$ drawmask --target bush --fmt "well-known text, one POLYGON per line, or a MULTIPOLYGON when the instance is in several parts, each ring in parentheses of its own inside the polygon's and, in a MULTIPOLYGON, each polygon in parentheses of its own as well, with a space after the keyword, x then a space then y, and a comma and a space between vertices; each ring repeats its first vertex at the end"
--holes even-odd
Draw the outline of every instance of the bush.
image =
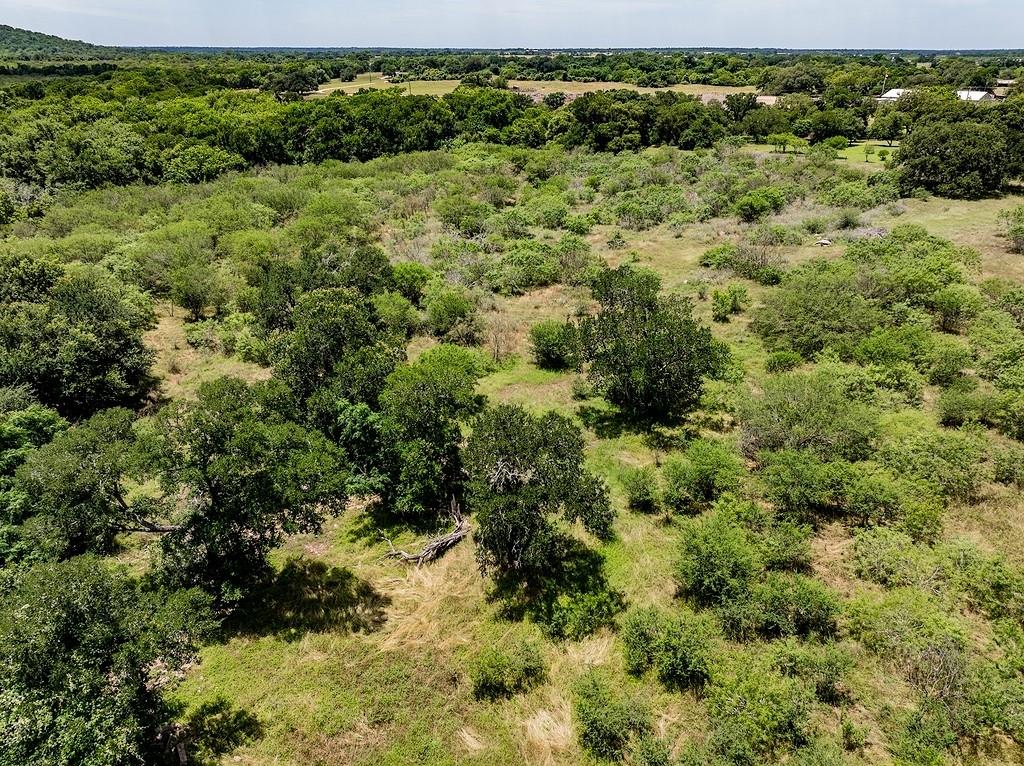
POLYGON ((711 731, 710 742, 713 749, 729 763, 741 766, 752 766, 775 761, 779 756, 802 746, 808 739, 813 698, 807 687, 799 681, 747 663, 718 679, 709 687, 708 704, 711 731))
POLYGON ((753 222, 763 218, 766 214, 779 212, 786 206, 787 200, 783 191, 775 187, 767 186, 749 192, 738 199, 734 206, 736 214, 745 222, 753 222))
POLYGON ((546 667, 538 647, 529 643, 519 643, 507 651, 492 647, 486 649, 479 655, 471 666, 470 673, 475 698, 493 700, 514 695, 528 690, 542 681, 546 674, 546 667))
POLYGON ((420 263, 411 261, 405 261, 394 264, 392 274, 396 290, 415 306, 420 305, 425 290, 434 273, 426 266, 420 263))
POLYGON ((1010 245, 1011 252, 1020 253, 1024 252, 1024 205, 1011 210, 1005 211, 1000 214, 1000 219, 1003 223, 1003 233, 1010 245))
POLYGON ((917 478, 936 488, 948 499, 967 501, 976 495, 983 476, 980 464, 985 455, 984 439, 976 433, 920 429, 883 444, 879 454, 880 460, 896 474, 904 477, 917 478))
POLYGON ((372 296, 371 301, 378 318, 385 328, 399 338, 406 339, 414 335, 420 323, 419 315, 414 305, 405 297, 401 294, 396 292, 382 292, 372 296))
POLYGON ((761 477, 764 487, 764 497, 783 515, 800 523, 812 522, 820 515, 834 514, 840 509, 851 478, 851 468, 847 462, 827 463, 810 451, 784 450, 779 452, 766 454, 762 457, 763 467, 761 477))
POLYGON ((800 354, 796 352, 787 350, 770 353, 765 363, 765 371, 772 374, 791 371, 802 365, 804 361, 800 354))
POLYGON ((574 713, 580 742, 584 749, 595 757, 612 761, 621 761, 627 753, 631 740, 650 731, 651 727, 650 715, 647 709, 635 700, 615 693, 610 682, 600 675, 592 671, 580 679, 575 685, 574 713))
POLYGON ((424 301, 427 327, 434 336, 450 342, 473 345, 478 341, 482 330, 475 300, 469 291, 461 287, 435 282, 428 288, 424 301))
POLYGON ((733 262, 737 252, 737 247, 733 244, 723 244, 707 250, 702 256, 700 260, 700 265, 705 268, 724 269, 728 269, 733 267, 733 262))
POLYGON ((811 527, 788 522, 776 522, 760 533, 761 553, 765 567, 770 570, 783 571, 800 571, 809 569, 811 564, 811 548, 810 543, 812 532, 811 527))
POLYGON ((552 320, 535 324, 530 331, 530 339, 533 356, 538 367, 549 370, 562 370, 573 366, 575 362, 575 356, 576 336, 573 327, 569 324, 552 320))
POLYGON ((714 291, 712 295, 712 315, 715 322, 728 322, 730 317, 741 313, 748 298, 746 289, 739 285, 731 285, 724 291, 714 291))
POLYGON ((648 734, 640 736, 633 745, 630 753, 629 762, 631 766, 671 766, 672 762, 671 752, 667 744, 660 739, 648 734))
POLYGON ((810 450, 827 460, 839 458, 853 460, 865 458, 871 453, 872 442, 878 432, 879 413, 867 405, 851 398, 841 381, 826 372, 805 373, 793 372, 766 379, 761 396, 748 399, 741 409, 743 425, 743 451, 751 457, 763 450, 798 449, 810 450))
POLYGON ((994 479, 997 483, 1019 487, 1024 486, 1024 448, 1012 447, 996 451, 993 456, 994 479))
POLYGON ((623 475, 623 485, 626 493, 628 507, 635 512, 644 513, 653 513, 657 511, 660 505, 660 497, 657 473, 653 467, 643 467, 627 470, 623 475))
POLYGON ((621 593, 605 587, 590 591, 585 591, 559 595, 555 601, 544 625, 544 630, 551 638, 558 639, 579 640, 593 634, 600 628, 610 626, 614 623, 615 617, 624 609, 624 601, 621 593))
POLYGON ((773 667, 784 675, 802 680, 813 689, 818 700, 828 704, 837 704, 847 696, 847 678, 854 665, 853 656, 835 644, 808 644, 789 639, 775 647, 773 659, 773 667))
POLYGON ((812 636, 827 637, 835 632, 840 606, 837 596, 820 582, 804 575, 774 572, 767 575, 752 591, 752 597, 759 611, 760 632, 769 637, 794 636, 812 636))
POLYGON ((683 456, 672 456, 665 462, 663 473, 665 486, 664 501, 670 509, 680 512, 691 512, 706 506, 716 500, 723 494, 739 487, 744 470, 742 462, 734 452, 721 443, 700 438, 690 445, 683 456))
POLYGON ((695 615, 688 615, 667 620, 663 623, 655 650, 654 664, 660 681, 668 687, 675 689, 702 688, 710 679, 717 649, 715 627, 707 618, 695 615))
POLYGON ((676 570, 676 578, 681 591, 701 604, 712 605, 736 599, 748 591, 752 579, 762 566, 758 550, 743 527, 723 512, 717 512, 708 516, 690 521, 685 527, 680 561, 676 570))
POLYGON ((855 572, 861 578, 889 588, 907 587, 920 583, 927 573, 928 558, 925 552, 916 546, 909 536, 896 530, 878 528, 859 532, 855 538, 854 549, 855 572))
POLYGON ((635 675, 641 675, 654 665, 657 655, 658 644, 665 625, 665 618, 659 611, 653 608, 634 607, 626 614, 619 632, 619 636, 624 648, 624 661, 626 672, 635 675))

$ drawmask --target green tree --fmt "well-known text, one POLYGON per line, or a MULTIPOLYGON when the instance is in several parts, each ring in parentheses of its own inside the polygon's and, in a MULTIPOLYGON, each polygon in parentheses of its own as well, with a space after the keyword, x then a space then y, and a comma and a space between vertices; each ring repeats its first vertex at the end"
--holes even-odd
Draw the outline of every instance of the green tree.
POLYGON ((580 520, 588 531, 605 538, 610 534, 613 515, 605 485, 584 468, 584 442, 580 429, 567 418, 554 412, 535 417, 519 406, 499 405, 485 411, 476 422, 465 452, 464 462, 468 478, 467 502, 478 518, 477 556, 483 570, 495 573, 497 577, 534 585, 557 566, 565 541, 552 520, 558 514, 569 524, 580 520))
POLYGON ((341 512, 347 499, 350 474, 344 454, 319 432, 311 431, 294 422, 298 413, 286 388, 276 381, 249 387, 242 380, 223 378, 200 386, 196 401, 175 403, 160 414, 152 447, 153 460, 167 503, 185 497, 182 510, 175 512, 176 528, 163 537, 159 581, 174 587, 200 587, 227 605, 240 599, 270 571, 267 556, 288 534, 318 532, 326 515, 341 512))
POLYGON ((66 563, 40 565, 18 576, 13 586, 0 596, 0 731, 4 731, 3 762, 39 766, 46 764, 89 764, 93 766, 143 766, 161 761, 160 734, 174 718, 160 693, 171 674, 196 658, 197 645, 213 628, 208 597, 197 591, 181 591, 165 596, 144 592, 121 572, 110 572, 100 559, 80 557, 66 563))
POLYGON ((380 422, 381 446, 387 453, 389 479, 384 499, 393 511, 400 515, 417 519, 433 518, 446 511, 461 494, 462 466, 459 449, 462 442, 462 425, 482 408, 484 399, 474 391, 483 371, 479 357, 471 351, 452 346, 441 346, 423 355, 416 363, 399 367, 389 376, 380 398, 381 407, 380 422))
POLYGON ((597 315, 580 322, 580 350, 590 379, 604 395, 630 417, 642 420, 670 420, 678 418, 696 406, 702 393, 704 378, 718 373, 722 368, 727 352, 713 340, 709 330, 698 325, 692 316, 690 303, 680 297, 659 297, 660 281, 656 275, 623 266, 615 270, 605 270, 595 279, 592 290, 601 307, 597 315))
POLYGON ((905 193, 921 188, 945 197, 973 199, 993 194, 1000 190, 1006 177, 1007 167, 1005 160, 1007 144, 1000 130, 990 125, 970 122, 930 124, 917 126, 902 143, 896 155, 900 184, 905 193))

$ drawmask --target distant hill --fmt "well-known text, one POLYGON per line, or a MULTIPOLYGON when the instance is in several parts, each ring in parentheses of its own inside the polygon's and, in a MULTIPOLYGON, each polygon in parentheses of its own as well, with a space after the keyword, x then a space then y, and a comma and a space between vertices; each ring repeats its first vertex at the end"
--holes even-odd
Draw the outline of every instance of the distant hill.
POLYGON ((41 59, 91 58, 111 54, 114 49, 13 27, 6 25, 0 25, 0 59, 36 60, 41 59))

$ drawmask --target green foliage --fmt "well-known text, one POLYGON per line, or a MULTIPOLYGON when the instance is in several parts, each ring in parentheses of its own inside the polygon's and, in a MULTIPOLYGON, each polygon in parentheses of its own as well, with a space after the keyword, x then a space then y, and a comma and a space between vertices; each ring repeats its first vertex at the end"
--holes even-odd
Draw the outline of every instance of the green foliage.
POLYGON ((414 261, 403 261, 393 265, 392 274, 396 290, 415 306, 419 306, 427 286, 433 276, 433 272, 426 266, 414 261))
POLYGON ((977 493, 983 476, 980 464, 985 455, 984 441, 977 433, 922 429, 885 442, 879 452, 879 460, 898 475, 919 478, 948 498, 955 500, 970 500, 977 493))
POLYGON ((803 745, 811 732, 810 714, 813 704, 813 695, 801 681, 749 664, 716 677, 708 692, 708 712, 711 726, 710 745, 727 763, 750 766, 772 760, 803 745))
POLYGON ((730 317, 742 313, 748 297, 746 289, 739 285, 732 285, 724 291, 713 291, 712 296, 712 315, 715 322, 728 322, 730 317))
POLYGON ((742 446, 745 453, 752 456, 764 450, 799 449, 812 451, 825 459, 843 458, 853 460, 867 457, 878 431, 878 413, 871 407, 851 397, 840 380, 824 371, 810 373, 794 372, 767 378, 760 396, 749 398, 740 409, 743 428, 742 446))
POLYGON ((722 495, 738 488, 744 473, 742 461, 731 449, 719 442, 701 439, 693 442, 682 456, 672 455, 663 466, 664 486, 663 500, 669 509, 679 512, 692 512, 697 511, 715 501, 722 495))
POLYGON ((656 512, 662 503, 657 471, 652 467, 648 467, 629 469, 623 473, 622 481, 626 494, 628 507, 634 511, 648 514, 656 512))
POLYGON ((576 354, 576 337, 574 327, 567 323, 550 320, 536 324, 530 328, 530 341, 534 360, 539 368, 551 370, 559 370, 568 368, 574 365, 576 354))
POLYGON ((482 329, 475 299, 472 293, 464 288, 439 282, 435 282, 428 286, 423 300, 426 317, 426 326, 434 336, 446 342, 474 345, 482 334, 482 329))
POLYGON ((920 188, 948 197, 973 199, 989 195, 1000 190, 1006 174, 1005 154, 1006 144, 1003 134, 994 126, 971 122, 941 123, 917 126, 903 141, 896 155, 900 184, 905 194, 920 188))
POLYGON ((56 434, 52 441, 28 453, 24 462, 15 475, 14 489, 25 498, 20 511, 25 527, 24 534, 32 540, 39 555, 48 558, 64 559, 87 552, 104 553, 110 552, 117 532, 144 528, 149 521, 145 501, 129 503, 126 499, 125 483, 135 462, 134 415, 126 410, 109 410, 98 414, 82 424, 56 434))
POLYGON ((200 386, 196 400, 174 403, 159 414, 152 450, 164 496, 169 501, 181 496, 191 499, 161 543, 158 579, 170 587, 200 587, 225 605, 238 601, 269 573, 268 554, 290 533, 319 531, 325 515, 341 512, 347 499, 350 476, 343 453, 318 432, 309 431, 289 418, 295 414, 287 391, 276 381, 250 387, 238 379, 224 378, 200 386))
POLYGON ((382 499, 393 513, 412 519, 431 519, 448 510, 461 491, 463 464, 459 449, 462 442, 462 425, 482 409, 484 400, 475 390, 477 382, 484 372, 480 360, 473 352, 455 346, 440 346, 426 353, 414 364, 397 367, 388 377, 380 396, 379 432, 383 438, 386 480, 382 499))
POLYGON ((498 405, 485 411, 475 424, 464 458, 468 480, 467 495, 470 507, 478 514, 477 554, 482 568, 501 577, 533 584, 552 572, 565 545, 551 517, 558 513, 571 523, 578 520, 590 531, 601 537, 610 536, 613 514, 605 485, 585 469, 583 462, 583 439, 579 428, 563 416, 552 412, 537 418, 518 406, 498 405))
POLYGON ((1003 234, 1009 243, 1010 248, 1013 252, 1020 253, 1024 252, 1024 205, 1008 211, 1004 211, 1001 215, 1001 219, 1003 226, 1003 234))
POLYGON ((153 385, 149 372, 154 355, 143 343, 143 332, 153 326, 154 318, 150 302, 143 294, 95 266, 75 265, 64 267, 27 257, 0 256, 0 386, 28 385, 40 402, 70 417, 83 417, 109 407, 137 404, 153 385))
POLYGON ((804 361, 800 354, 796 352, 783 350, 772 353, 767 359, 765 363, 765 368, 766 372, 773 374, 791 371, 802 365, 804 361))
POLYGON ((681 591, 703 605, 714 605, 734 600, 746 593, 761 565, 759 553, 748 531, 726 513, 720 511, 687 522, 684 530, 682 553, 676 571, 676 579, 681 591))
POLYGON ((214 628, 209 599, 195 590, 160 595, 144 591, 120 571, 110 571, 102 561, 91 557, 79 557, 66 563, 39 565, 18 575, 0 597, 0 686, 6 703, 0 707, 0 727, 5 732, 4 760, 29 764, 56 762, 121 766, 157 763, 161 757, 159 737, 174 718, 160 692, 168 676, 151 673, 155 665, 173 673, 196 659, 198 645, 214 628))
POLYGON ((778 213, 784 208, 787 202, 786 196, 780 189, 768 186, 754 190, 739 198, 735 204, 735 210, 740 219, 746 222, 753 222, 759 220, 769 213, 778 213))
POLYGON ((668 687, 673 689, 702 688, 710 679, 717 652, 717 630, 709 619, 694 614, 668 615, 651 608, 635 608, 626 615, 620 634, 624 647, 624 655, 627 671, 637 676, 652 668, 656 670, 659 680, 668 687))
POLYGON ((751 591, 751 607, 755 610, 759 633, 769 637, 782 636, 808 636, 829 637, 835 632, 840 606, 838 599, 827 587, 812 578, 799 574, 772 572, 763 578, 751 591))
POLYGON ((772 350, 791 350, 808 359, 828 347, 843 351, 869 335, 871 331, 885 323, 885 314, 874 301, 861 295, 856 270, 847 263, 815 261, 787 274, 780 289, 771 293, 766 299, 763 307, 754 314, 752 328, 772 350))
POLYGON ((848 683, 849 676, 854 667, 854 659, 845 649, 836 644, 801 643, 792 638, 776 646, 773 658, 773 667, 784 675, 802 680, 813 689, 818 700, 830 704, 838 704, 848 696, 848 683))
POLYGON ((512 696, 526 691, 544 680, 546 673, 546 666, 537 645, 529 643, 517 643, 507 650, 491 647, 484 649, 476 658, 469 669, 475 698, 494 700, 512 696))
POLYGON ((632 740, 651 730, 650 712, 637 701, 614 691, 610 682, 595 671, 591 671, 575 684, 573 712, 580 742, 584 749, 594 757, 610 761, 621 761, 627 753, 632 740))
POLYGON ((722 368, 725 352, 713 341, 709 331, 699 326, 692 317, 690 303, 678 297, 659 298, 660 280, 654 275, 623 266, 615 270, 606 270, 596 279, 592 289, 602 308, 597 316, 582 320, 579 328, 581 355, 592 383, 629 416, 641 420, 668 420, 680 417, 698 404, 705 377, 716 374, 722 368))

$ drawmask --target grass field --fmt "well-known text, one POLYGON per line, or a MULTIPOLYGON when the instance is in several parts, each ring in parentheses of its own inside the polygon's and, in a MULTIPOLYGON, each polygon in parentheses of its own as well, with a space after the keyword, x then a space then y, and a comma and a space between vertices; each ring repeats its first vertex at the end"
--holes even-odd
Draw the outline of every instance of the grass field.
MULTIPOLYGON (((414 570, 386 558, 387 544, 367 527, 361 508, 352 508, 318 535, 292 538, 274 557, 278 566, 297 559, 307 567, 302 593, 331 592, 332 627, 317 626, 322 613, 279 630, 265 625, 231 626, 224 641, 204 648, 201 661, 173 694, 186 713, 223 702, 231 713, 226 720, 255 720, 255 734, 220 756, 224 764, 292 766, 390 765, 571 766, 596 763, 580 749, 573 726, 569 688, 587 667, 600 666, 657 712, 656 731, 677 750, 702 736, 708 726, 704 706, 696 695, 667 692, 659 685, 636 680, 625 672, 615 635, 606 629, 580 642, 546 642, 534 624, 502 620, 491 601, 467 541, 436 564, 414 570), (538 641, 550 670, 546 681, 526 694, 498 703, 475 700, 465 670, 480 648, 526 637, 538 641)), ((677 521, 625 512, 621 478, 624 467, 655 463, 660 456, 641 433, 587 428, 588 462, 610 485, 619 513, 614 541, 601 547, 610 583, 634 603, 672 604, 673 569, 681 534, 677 521)), ((710 301, 698 299, 697 284, 724 282, 698 265, 702 252, 737 233, 736 221, 721 219, 675 231, 666 226, 625 234, 626 248, 612 250, 607 243, 617 227, 597 226, 588 238, 596 254, 614 265, 631 258, 661 274, 666 288, 694 297, 696 315, 727 343, 752 377, 762 375, 766 351, 749 329, 748 313, 726 324, 711 324, 710 301)), ((492 400, 520 403, 536 411, 555 410, 589 423, 583 414, 601 404, 573 399, 574 374, 540 371, 529 358, 527 329, 542 318, 566 318, 587 296, 578 289, 556 286, 513 298, 496 298, 497 313, 508 321, 513 355, 482 381, 479 389, 492 400)), ((1024 264, 997 235, 999 212, 1022 203, 1019 197, 971 202, 938 199, 906 200, 864 215, 863 225, 886 227, 913 222, 982 254, 982 272, 1024 280, 1024 264)), ((216 354, 187 349, 180 319, 163 313, 149 340, 159 353, 158 368, 169 396, 188 396, 201 380, 227 373, 260 379, 267 371, 216 354)), ((910 705, 909 686, 853 643, 858 668, 848 681, 855 704, 842 713, 871 732, 864 749, 844 763, 888 763, 877 710, 910 705)), ((995 485, 985 487, 981 503, 948 511, 946 535, 967 537, 1022 564, 1019 542, 1024 529, 1021 497, 995 485)), ((813 543, 813 573, 846 598, 872 591, 852 574, 850 529, 837 524, 821 528, 813 543)), ((839 255, 842 245, 822 250, 810 238, 783 251, 788 264, 839 255)), ((398 547, 415 548, 424 534, 398 527, 387 530, 398 547)), ((816 211, 812 203, 797 203, 777 219, 792 226, 816 211)), ((985 764, 1018 763, 1022 753, 1009 749, 985 754, 985 764)), ((821 730, 838 737, 839 713, 815 722, 821 730)), ((768 289, 743 281, 755 306, 768 289)), ((846 160, 864 165, 863 150, 852 146, 846 160)), ((935 421, 934 411, 913 413, 922 423, 935 421)))
MULTIPOLYGON (((632 84, 619 82, 568 82, 511 80, 509 86, 524 92, 545 94, 559 92, 570 94, 582 94, 608 90, 625 89, 648 93, 665 90, 696 95, 708 93, 725 94, 743 92, 755 92, 755 88, 702 85, 678 85, 665 88, 642 88, 632 84)), ((401 83, 392 83, 383 79, 382 73, 362 73, 353 81, 332 80, 322 86, 317 93, 311 94, 307 98, 320 98, 339 92, 350 95, 361 89, 382 89, 390 87, 402 87, 409 95, 444 95, 454 90, 459 84, 458 80, 425 81, 419 80, 401 83)))

